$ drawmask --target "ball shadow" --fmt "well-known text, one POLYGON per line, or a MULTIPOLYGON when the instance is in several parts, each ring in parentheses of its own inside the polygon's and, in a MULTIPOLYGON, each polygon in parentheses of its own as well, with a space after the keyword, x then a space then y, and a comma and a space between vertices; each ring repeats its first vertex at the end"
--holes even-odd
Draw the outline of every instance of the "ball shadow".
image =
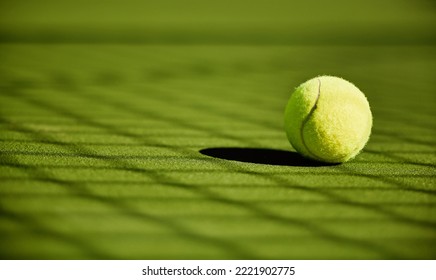
POLYGON ((333 165, 332 164, 324 163, 307 159, 295 152, 274 149, 256 148, 221 147, 215 147, 213 148, 208 148, 200 150, 199 152, 204 155, 216 158, 235 161, 259 164, 264 164, 282 166, 316 167, 333 165))

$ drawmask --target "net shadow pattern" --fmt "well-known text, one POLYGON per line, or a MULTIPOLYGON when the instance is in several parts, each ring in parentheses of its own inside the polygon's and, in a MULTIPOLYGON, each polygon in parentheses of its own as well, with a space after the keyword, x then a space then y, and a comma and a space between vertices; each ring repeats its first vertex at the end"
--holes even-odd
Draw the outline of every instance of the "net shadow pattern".
MULTIPOLYGON (((61 143, 60 148, 73 156, 89 158, 104 162, 111 168, 133 172, 153 182, 186 190, 200 196, 206 200, 242 209, 265 221, 272 221, 290 228, 302 228, 320 239, 374 253, 381 258, 402 258, 403 256, 380 242, 338 234, 310 220, 286 217, 278 214, 264 206, 235 197, 228 198, 201 186, 180 181, 162 170, 153 170, 138 166, 128 160, 136 155, 127 155, 123 157, 114 157, 102 155, 82 143, 65 143, 51 133, 38 130, 16 122, 3 115, 1 122, 13 130, 29 135, 30 139, 36 143, 61 143)), ((7 154, 3 152, 1 158, 4 165, 15 166, 28 172, 32 179, 51 182, 67 190, 72 196, 87 197, 140 221, 146 220, 186 238, 221 250, 233 258, 263 258, 251 250, 229 238, 214 237, 201 234, 191 230, 175 219, 153 215, 136 209, 127 203, 116 199, 94 195, 85 181, 74 181, 58 179, 48 172, 43 165, 30 166, 19 161, 12 152, 7 154)), ((125 96, 121 98, 88 91, 82 88, 67 76, 62 76, 64 88, 57 91, 63 95, 73 95, 87 103, 104 105, 113 110, 122 111, 133 118, 158 120, 182 128, 201 132, 212 138, 229 139, 243 147, 259 147, 263 145, 255 140, 208 126, 196 124, 168 114, 160 114, 146 108, 139 108, 125 96)), ((416 227, 434 230, 436 224, 429 220, 412 218, 379 204, 357 202, 333 192, 328 188, 315 188, 296 182, 286 174, 255 171, 234 161, 207 160, 222 172, 245 174, 269 181, 280 188, 294 189, 319 195, 333 203, 376 213, 390 220, 416 227)), ((196 157, 191 147, 167 145, 146 136, 133 133, 118 126, 90 118, 78 110, 52 103, 45 97, 37 97, 27 94, 28 88, 13 84, 3 89, 4 96, 43 110, 51 114, 73 120, 80 125, 98 129, 110 135, 117 135, 131 140, 139 146, 159 146, 183 158, 196 157)), ((271 121, 260 121, 237 112, 231 114, 205 102, 199 102, 188 98, 183 104, 201 115, 207 114, 235 120, 267 130, 277 130, 281 127, 271 121)), ((403 182, 396 177, 360 172, 346 165, 333 167, 339 174, 360 177, 389 186, 400 191, 419 193, 429 196, 435 196, 435 190, 421 188, 403 182)), ((18 222, 36 232, 42 232, 55 238, 63 238, 56 231, 52 231, 36 220, 2 209, 3 215, 18 222)), ((86 240, 74 238, 69 235, 63 235, 66 242, 83 249, 92 258, 112 258, 116 257, 100 250, 86 240)), ((137 102, 141 100, 143 105, 150 99, 164 104, 171 95, 163 90, 155 92, 156 88, 148 88, 146 96, 136 89, 128 92, 137 102)), ((381 154, 395 162, 416 164, 416 162, 388 153, 381 154)), ((418 141, 422 145, 433 147, 433 141, 418 141)), ((430 163, 427 167, 434 168, 434 164, 430 163)), ((43 152, 35 156, 46 156, 43 152)), ((198 172, 211 172, 199 169, 198 172)), ((57 156, 66 156, 62 152, 57 156)), ((186 172, 195 173, 195 169, 186 172)), ((391 138, 396 135, 388 134, 391 138)))

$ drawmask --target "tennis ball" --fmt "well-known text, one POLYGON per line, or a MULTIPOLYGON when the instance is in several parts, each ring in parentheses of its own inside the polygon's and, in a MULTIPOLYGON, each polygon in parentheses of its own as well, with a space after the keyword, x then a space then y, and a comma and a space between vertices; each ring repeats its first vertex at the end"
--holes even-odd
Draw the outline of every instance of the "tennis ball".
POLYGON ((331 163, 338 163, 345 162, 353 158, 363 149, 369 138, 372 126, 372 116, 368 102, 364 94, 353 84, 341 78, 330 76, 320 76, 307 81, 296 88, 290 97, 285 112, 285 131, 292 146, 303 156, 319 161, 331 163))

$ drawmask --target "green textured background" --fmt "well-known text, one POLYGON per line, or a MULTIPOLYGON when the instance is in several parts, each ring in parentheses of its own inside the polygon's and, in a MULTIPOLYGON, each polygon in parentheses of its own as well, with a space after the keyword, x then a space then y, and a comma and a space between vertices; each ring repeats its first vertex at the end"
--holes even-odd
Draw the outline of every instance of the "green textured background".
POLYGON ((0 3, 0 258, 6 259, 435 259, 436 254, 436 5, 431 1, 278 1, 164 1, 13 1, 0 3), (305 161, 292 151, 283 130, 283 111, 292 89, 305 80, 321 74, 337 75, 352 81, 367 95, 374 115, 373 134, 364 152, 351 162, 340 165, 325 166, 305 161), (224 159, 203 155, 200 150, 217 147, 224 159))

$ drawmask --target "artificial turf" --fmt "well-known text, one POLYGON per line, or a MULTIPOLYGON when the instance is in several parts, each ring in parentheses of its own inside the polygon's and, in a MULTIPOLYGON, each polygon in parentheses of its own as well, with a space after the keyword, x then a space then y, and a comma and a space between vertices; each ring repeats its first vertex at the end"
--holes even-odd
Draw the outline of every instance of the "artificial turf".
POLYGON ((4 31, 0 50, 0 258, 6 259, 434 259, 436 255, 436 91, 436 52, 434 34, 425 34, 413 41, 405 37, 365 37, 346 43, 316 38, 299 37, 298 42, 278 40, 279 36, 259 37, 234 38, 228 34, 206 37, 196 34, 179 41, 172 32, 139 41, 115 36, 96 34, 96 39, 74 33, 76 37, 32 37, 27 29, 15 26, 10 33, 4 31), (353 161, 338 165, 325 165, 305 160, 292 150, 283 130, 283 111, 292 89, 303 81, 321 74, 337 75, 353 82, 367 95, 374 117, 373 133, 364 151, 353 161))

